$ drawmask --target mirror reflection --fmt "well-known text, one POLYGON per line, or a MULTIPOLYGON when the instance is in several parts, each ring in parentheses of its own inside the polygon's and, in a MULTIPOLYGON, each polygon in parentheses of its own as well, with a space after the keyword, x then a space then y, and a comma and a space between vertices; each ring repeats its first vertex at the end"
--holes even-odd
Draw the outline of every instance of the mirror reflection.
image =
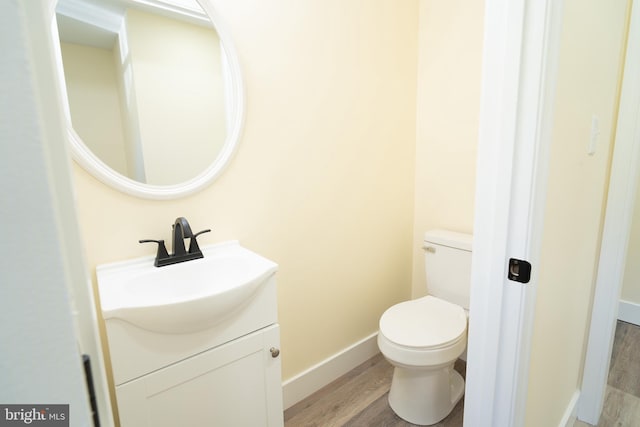
POLYGON ((218 34, 208 18, 195 0, 154 1, 118 0, 59 0, 56 12, 68 101, 73 128, 90 150, 103 162, 117 172, 140 183, 156 185, 174 185, 190 180, 211 166, 224 146, 229 126, 229 101, 225 83, 228 79, 227 61, 218 34))

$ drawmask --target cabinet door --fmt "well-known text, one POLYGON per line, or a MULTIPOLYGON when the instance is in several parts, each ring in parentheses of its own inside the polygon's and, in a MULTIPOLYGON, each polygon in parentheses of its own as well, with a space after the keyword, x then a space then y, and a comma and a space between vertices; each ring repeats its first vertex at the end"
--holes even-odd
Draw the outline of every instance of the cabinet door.
POLYGON ((279 348, 279 325, 273 325, 149 374, 116 387, 119 414, 122 427, 174 427, 178 426, 191 427, 262 426, 275 427, 283 425, 282 395, 280 357, 273 357, 269 348, 279 348))

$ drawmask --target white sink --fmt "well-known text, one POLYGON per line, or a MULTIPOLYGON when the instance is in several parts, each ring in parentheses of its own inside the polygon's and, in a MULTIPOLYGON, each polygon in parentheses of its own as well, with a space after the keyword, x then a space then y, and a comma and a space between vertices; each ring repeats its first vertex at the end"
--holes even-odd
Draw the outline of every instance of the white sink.
POLYGON ((176 334, 195 332, 210 328, 229 317, 251 299, 256 292, 277 271, 277 264, 240 246, 236 240, 201 248, 204 258, 162 267, 153 267, 154 256, 99 266, 97 270, 98 285, 103 316, 105 320, 116 318, 153 332, 176 334))

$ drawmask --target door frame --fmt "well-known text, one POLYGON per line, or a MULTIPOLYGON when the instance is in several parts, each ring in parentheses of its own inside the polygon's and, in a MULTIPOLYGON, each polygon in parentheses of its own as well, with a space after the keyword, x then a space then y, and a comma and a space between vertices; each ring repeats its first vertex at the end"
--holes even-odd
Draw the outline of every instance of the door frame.
POLYGON ((96 306, 91 287, 91 279, 86 267, 78 223, 69 152, 67 142, 66 122, 60 109, 62 102, 62 89, 60 85, 64 80, 60 78, 54 56, 55 47, 59 42, 53 31, 56 0, 24 2, 23 13, 32 51, 34 82, 38 92, 38 102, 41 108, 40 131, 48 137, 45 145, 47 160, 52 170, 50 178, 58 220, 58 232, 61 236, 58 253, 64 265, 67 282, 74 332, 77 344, 74 350, 89 355, 97 410, 101 424, 111 427, 114 423, 103 351, 98 328, 96 306))
POLYGON ((465 426, 520 426, 524 424, 535 295, 546 195, 550 140, 562 17, 562 1, 544 0, 486 0, 485 8, 482 88, 476 186, 471 296, 465 411, 465 426), (532 281, 528 285, 507 280, 508 258, 528 260, 533 266, 532 281))
POLYGON ((631 9, 627 46, 615 141, 598 268, 580 399, 578 403, 578 419, 596 425, 602 412, 614 338, 624 274, 629 238, 640 171, 640 9, 636 3, 631 9))

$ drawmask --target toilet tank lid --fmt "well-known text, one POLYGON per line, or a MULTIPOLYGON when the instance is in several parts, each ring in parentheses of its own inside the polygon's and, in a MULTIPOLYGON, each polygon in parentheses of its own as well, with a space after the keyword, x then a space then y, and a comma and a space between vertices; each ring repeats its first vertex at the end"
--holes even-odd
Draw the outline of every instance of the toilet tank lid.
POLYGON ((434 244, 445 246, 468 251, 472 250, 473 237, 471 234, 461 233, 453 231, 441 229, 435 229, 426 232, 424 242, 434 244))

